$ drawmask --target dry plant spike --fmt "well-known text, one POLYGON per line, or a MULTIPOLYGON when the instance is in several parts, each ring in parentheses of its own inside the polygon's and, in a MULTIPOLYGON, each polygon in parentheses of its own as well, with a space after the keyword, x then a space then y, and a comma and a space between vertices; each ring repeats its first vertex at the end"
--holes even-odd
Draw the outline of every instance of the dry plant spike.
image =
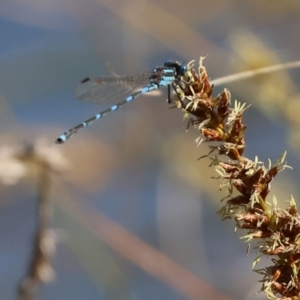
POLYGON ((295 201, 292 195, 287 208, 278 208, 277 199, 274 195, 270 204, 266 199, 270 191, 271 183, 278 173, 289 167, 285 162, 286 152, 282 154, 276 163, 272 164, 270 160, 267 168, 256 156, 254 161, 243 156, 245 145, 244 133, 247 126, 243 123, 243 114, 250 106, 236 101, 232 108, 230 92, 225 88, 218 96, 213 96, 213 85, 240 79, 252 77, 257 75, 300 66, 300 61, 260 69, 237 74, 212 81, 208 76, 201 56, 198 70, 194 70, 194 61, 187 64, 188 70, 183 79, 184 85, 176 85, 176 96, 173 100, 190 118, 190 123, 200 134, 196 141, 198 146, 201 142, 219 142, 218 146, 210 146, 210 152, 200 158, 210 158, 220 181, 220 188, 228 187, 228 194, 225 205, 218 212, 222 219, 235 219, 236 229, 243 229, 248 232, 241 238, 250 243, 255 239, 259 239, 260 243, 256 248, 260 250, 252 265, 255 267, 263 255, 273 256, 272 265, 255 271, 263 276, 261 289, 269 299, 300 299, 300 220, 295 201), (238 196, 231 196, 234 190, 238 192, 238 196))

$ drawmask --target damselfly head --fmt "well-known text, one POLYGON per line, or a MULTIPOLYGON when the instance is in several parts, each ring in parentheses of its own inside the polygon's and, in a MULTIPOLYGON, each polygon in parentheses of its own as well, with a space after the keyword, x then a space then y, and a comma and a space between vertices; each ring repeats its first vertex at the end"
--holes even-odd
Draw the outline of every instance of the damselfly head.
POLYGON ((165 67, 171 67, 175 68, 176 72, 177 75, 180 76, 184 76, 187 71, 187 66, 185 64, 181 64, 181 63, 177 61, 169 60, 170 61, 166 61, 164 64, 165 67))

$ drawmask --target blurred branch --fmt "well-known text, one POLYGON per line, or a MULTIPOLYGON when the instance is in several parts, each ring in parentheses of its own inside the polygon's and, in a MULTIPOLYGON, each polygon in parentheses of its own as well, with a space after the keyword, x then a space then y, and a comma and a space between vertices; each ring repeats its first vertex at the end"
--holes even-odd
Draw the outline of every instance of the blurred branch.
POLYGON ((34 235, 32 252, 29 266, 24 279, 22 281, 18 289, 18 300, 33 300, 39 286, 42 282, 47 282, 53 278, 54 274, 51 265, 51 257, 53 253, 54 246, 53 235, 48 227, 52 216, 52 209, 49 197, 51 185, 51 168, 47 162, 39 159, 34 153, 30 147, 20 158, 25 161, 30 162, 36 168, 37 194, 37 220, 36 231, 34 235))
POLYGON ((103 214, 92 207, 88 207, 88 203, 84 202, 84 207, 73 199, 72 202, 65 203, 57 203, 68 214, 70 214, 93 234, 107 244, 111 248, 131 262, 136 265, 149 274, 165 283, 183 295, 187 299, 195 300, 200 299, 205 296, 206 299, 222 300, 229 300, 230 298, 214 289, 213 287, 188 271, 169 258, 147 244, 126 230, 121 226, 111 220, 103 214))

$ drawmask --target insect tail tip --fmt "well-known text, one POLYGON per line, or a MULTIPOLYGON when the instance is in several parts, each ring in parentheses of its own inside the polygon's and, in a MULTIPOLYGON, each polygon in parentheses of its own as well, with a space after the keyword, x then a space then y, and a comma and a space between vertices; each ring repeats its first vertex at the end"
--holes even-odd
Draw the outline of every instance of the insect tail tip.
POLYGON ((57 140, 56 138, 55 144, 62 144, 63 142, 59 137, 57 140))
POLYGON ((55 144, 63 144, 66 140, 67 139, 63 136, 64 137, 61 136, 56 139, 55 144))

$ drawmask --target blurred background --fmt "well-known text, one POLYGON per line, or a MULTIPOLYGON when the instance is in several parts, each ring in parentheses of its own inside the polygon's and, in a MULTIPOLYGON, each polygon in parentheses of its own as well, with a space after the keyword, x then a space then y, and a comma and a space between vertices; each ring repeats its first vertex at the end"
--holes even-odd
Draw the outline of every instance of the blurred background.
MULTIPOLYGON (((247 244, 238 238, 247 232, 234 232, 234 220, 222 221, 216 213, 223 204, 219 202, 226 194, 226 190, 219 192, 219 181, 210 178, 215 175, 208 159, 197 160, 208 151, 206 143, 196 148, 198 132, 191 128, 188 133, 180 111, 168 108, 166 90, 162 89, 152 95, 142 96, 79 133, 64 145, 53 145, 56 138, 63 132, 108 107, 77 101, 73 95, 75 85, 84 77, 150 71, 171 58, 186 63, 201 56, 207 56, 204 62, 209 75, 213 79, 239 72, 300 59, 299 21, 300 15, 300 4, 295 0, 237 1, 202 1, 90 0, 78 1, 2 0, 0 6, 0 147, 20 145, 24 142, 34 144, 42 138, 63 155, 69 166, 64 172, 54 176, 51 194, 54 210, 52 226, 62 234, 53 260, 55 280, 39 288, 37 298, 41 300, 80 299, 180 300, 185 299, 265 299, 264 295, 253 296, 260 288, 260 276, 250 270, 257 250, 252 249, 246 257, 247 244)), ((270 195, 275 194, 282 208, 290 198, 290 194, 299 195, 299 127, 300 95, 299 90, 300 70, 293 69, 226 84, 233 98, 252 105, 245 114, 246 134, 246 156, 252 160, 256 155, 267 164, 268 157, 275 163, 284 150, 288 151, 287 161, 295 170, 286 170, 277 177, 270 195)), ((26 271, 32 247, 32 238, 36 222, 36 188, 34 180, 25 178, 13 185, 0 185, 0 300, 15 299, 16 288, 26 271)), ((214 91, 216 96, 226 86, 217 86, 214 91)), ((262 268, 271 262, 263 261, 257 267, 262 268)))

